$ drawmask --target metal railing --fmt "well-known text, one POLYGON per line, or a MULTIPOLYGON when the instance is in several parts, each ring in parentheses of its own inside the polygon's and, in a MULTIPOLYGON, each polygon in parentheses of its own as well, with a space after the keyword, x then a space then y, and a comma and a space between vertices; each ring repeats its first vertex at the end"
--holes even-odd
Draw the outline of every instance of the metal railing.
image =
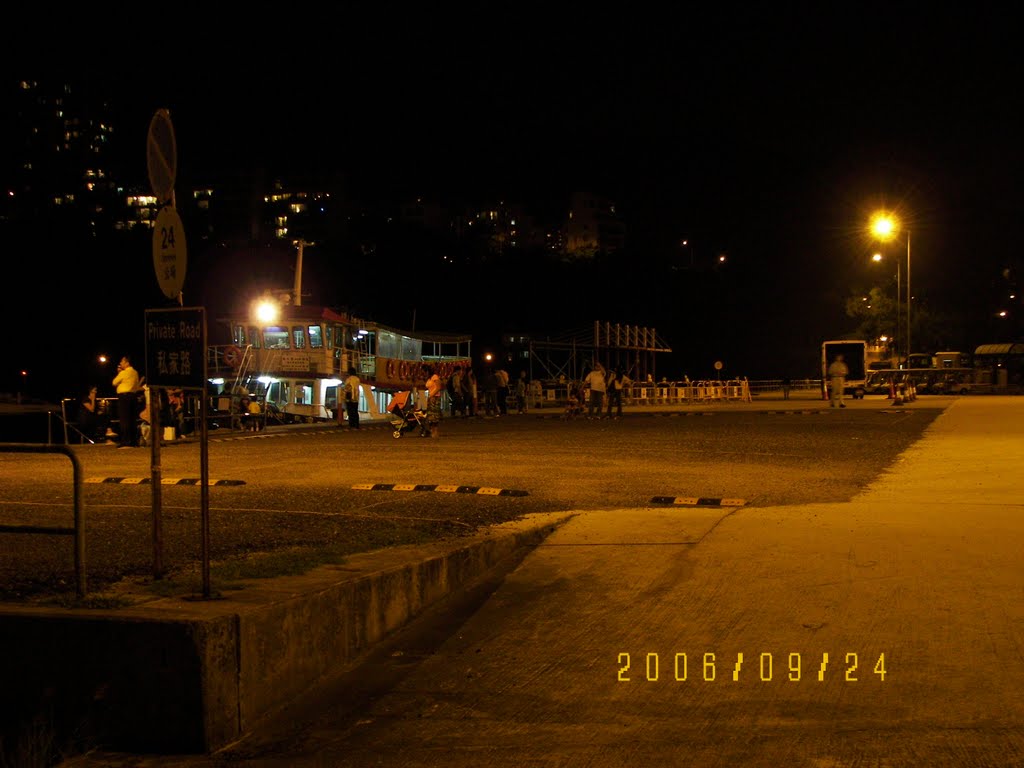
POLYGON ((69 535, 74 537, 74 561, 76 592, 79 598, 83 598, 86 593, 85 551, 84 528, 84 512, 82 502, 82 488, 83 482, 82 469, 78 459, 70 447, 61 445, 42 445, 18 443, 0 443, 0 452, 17 453, 59 453, 69 457, 73 470, 73 489, 74 523, 72 527, 14 525, 0 524, 0 533, 20 533, 54 535, 69 535))

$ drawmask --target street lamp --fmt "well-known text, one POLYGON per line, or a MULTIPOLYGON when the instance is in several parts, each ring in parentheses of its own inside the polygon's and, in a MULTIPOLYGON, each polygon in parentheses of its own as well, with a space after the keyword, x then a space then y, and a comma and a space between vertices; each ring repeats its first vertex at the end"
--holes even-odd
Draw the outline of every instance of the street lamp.
MULTIPOLYGON (((888 242, 895 239, 900 230, 900 223, 896 216, 888 212, 883 211, 875 214, 872 218, 870 224, 871 233, 878 239, 884 242, 888 242)), ((911 341, 911 238, 909 229, 905 229, 907 239, 906 300, 906 356, 908 368, 912 348, 911 341)), ((898 281, 897 294, 901 291, 898 281)))

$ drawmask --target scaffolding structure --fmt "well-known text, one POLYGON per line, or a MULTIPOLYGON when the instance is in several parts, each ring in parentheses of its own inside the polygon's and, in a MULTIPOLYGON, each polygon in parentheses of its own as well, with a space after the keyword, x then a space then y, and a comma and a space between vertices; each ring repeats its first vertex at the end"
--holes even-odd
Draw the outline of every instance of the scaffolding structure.
POLYGON ((672 352, 668 344, 658 337, 655 329, 594 320, 592 327, 573 330, 543 341, 531 339, 529 343, 530 377, 551 380, 567 379, 577 381, 583 378, 595 362, 599 362, 607 369, 613 368, 636 382, 656 381, 656 354, 672 352))

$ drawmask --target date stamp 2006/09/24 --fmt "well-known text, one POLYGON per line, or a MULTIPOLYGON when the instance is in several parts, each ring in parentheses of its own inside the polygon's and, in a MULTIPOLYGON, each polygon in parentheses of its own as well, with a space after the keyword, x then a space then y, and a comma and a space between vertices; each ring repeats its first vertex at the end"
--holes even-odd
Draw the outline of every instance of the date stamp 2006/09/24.
POLYGON ((679 652, 663 656, 655 651, 635 655, 621 651, 618 655, 618 681, 625 683, 638 681, 651 682, 668 681, 681 682, 694 681, 713 682, 720 680, 734 682, 750 681, 767 683, 775 681, 796 682, 807 680, 822 682, 837 676, 844 682, 854 683, 865 680, 884 681, 888 673, 884 651, 865 657, 865 664, 871 666, 862 666, 861 656, 858 652, 807 654, 807 661, 799 651, 776 655, 770 652, 763 652, 758 655, 737 652, 733 655, 719 655, 713 652, 696 653, 692 660, 686 652, 679 652))

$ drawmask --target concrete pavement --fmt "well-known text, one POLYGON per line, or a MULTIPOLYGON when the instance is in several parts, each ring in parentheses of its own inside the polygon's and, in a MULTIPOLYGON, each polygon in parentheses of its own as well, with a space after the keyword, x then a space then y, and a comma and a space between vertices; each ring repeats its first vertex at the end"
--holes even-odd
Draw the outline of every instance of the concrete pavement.
POLYGON ((581 513, 544 540, 471 619, 409 676, 353 719, 334 721, 328 713, 306 728, 287 756, 269 749, 247 765, 520 766, 524 765, 837 766, 1012 766, 1024 764, 1024 474, 1024 400, 1012 396, 957 399, 896 466, 849 503, 741 510, 611 510, 581 513))
MULTIPOLYGON (((1024 478, 1024 399, 1008 397, 957 398, 898 463, 850 503, 743 509, 612 509, 579 513, 552 532, 454 633, 430 652, 417 654, 416 633, 395 636, 388 659, 411 659, 402 677, 356 713, 329 706, 303 720, 273 723, 219 756, 142 759, 124 763, 83 761, 76 764, 186 765, 583 766, 652 765, 709 766, 1024 766, 1024 478)), ((355 671, 371 680, 388 661, 376 661, 355 671)))

